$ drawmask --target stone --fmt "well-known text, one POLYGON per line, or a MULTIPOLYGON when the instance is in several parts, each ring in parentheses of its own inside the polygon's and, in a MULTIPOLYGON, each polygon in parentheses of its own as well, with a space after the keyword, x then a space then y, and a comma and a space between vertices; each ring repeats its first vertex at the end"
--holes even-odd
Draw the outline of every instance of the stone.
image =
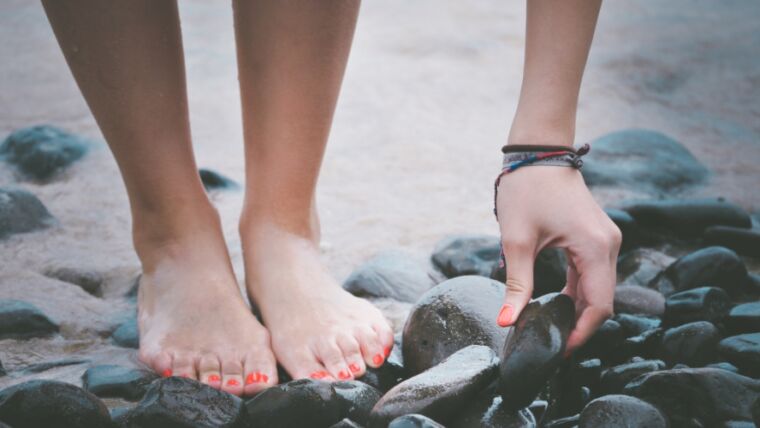
POLYGON ((636 223, 633 217, 623 210, 609 208, 604 210, 607 215, 620 230, 623 237, 620 250, 621 252, 625 252, 634 247, 642 243, 642 240, 636 223))
POLYGON ((728 337, 720 341, 718 345, 718 351, 724 358, 737 367, 738 367, 741 373, 754 377, 760 377, 760 332, 744 334, 728 337))
POLYGON ((703 321, 717 322, 722 320, 728 315, 732 304, 729 296, 723 289, 712 287, 702 287, 694 289, 688 290, 673 294, 666 299, 665 323, 669 325, 679 325, 695 321, 703 321))
POLYGON ((345 418, 330 427, 331 428, 362 428, 362 426, 351 420, 347 418, 345 418))
POLYGON ((733 307, 729 312, 725 320, 726 324, 731 331, 735 333, 756 332, 760 332, 760 301, 756 301, 754 302, 744 303, 733 307))
POLYGON ((601 377, 602 369, 602 363, 600 359, 596 358, 588 359, 579 362, 574 372, 574 376, 578 383, 589 387, 593 390, 596 390, 601 377))
POLYGON ((123 398, 127 400, 138 400, 144 396, 150 384, 159 377, 154 372, 143 369, 113 365, 99 365, 88 368, 82 376, 83 386, 84 389, 100 397, 119 398, 123 398))
POLYGON ((118 326, 111 335, 113 342, 119 346, 123 347, 136 349, 139 348, 139 334, 136 316, 131 317, 118 326))
POLYGON ((735 366, 734 365, 727 362, 717 362, 719 363, 714 363, 706 365, 705 367, 712 368, 717 368, 729 371, 733 373, 739 373, 739 369, 735 366))
POLYGON ((640 356, 646 358, 659 358, 659 349, 664 331, 663 327, 646 331, 638 335, 627 338, 619 345, 619 350, 614 353, 619 356, 618 361, 622 360, 629 356, 640 356))
POLYGON ((696 199, 692 200, 674 199, 663 199, 659 200, 631 201, 621 203, 620 208, 630 214, 641 228, 647 232, 673 236, 681 238, 697 239, 702 237, 708 227, 720 225, 742 228, 751 228, 751 220, 749 215, 740 207, 720 199, 696 199))
POLYGON ((490 346, 472 345, 458 351, 434 367, 402 382, 386 393, 377 403, 373 409, 370 418, 370 427, 384 427, 397 417, 413 413, 425 415, 441 423, 446 423, 454 414, 495 379, 498 366, 498 359, 490 346))
POLYGON ((445 428, 444 426, 423 415, 413 414, 400 416, 389 423, 388 428, 445 428))
MULTIPOLYGON (((545 248, 538 253, 535 260, 533 278, 534 285, 532 297, 537 298, 546 294, 558 292, 562 290, 566 283, 567 259, 563 250, 558 248, 545 248)), ((507 259, 504 266, 495 265, 491 278, 503 283, 506 282, 506 270, 509 263, 507 259)))
POLYGON ((666 330, 662 339, 661 346, 661 353, 662 359, 670 365, 681 363, 691 366, 702 366, 714 361, 716 356, 716 349, 721 337, 719 330, 712 323, 705 321, 699 321, 686 324, 666 330))
POLYGON ((0 339, 12 338, 15 339, 26 339, 36 337, 47 337, 60 331, 58 325, 47 316, 37 307, 27 302, 13 299, 0 299, 0 339))
POLYGON ((536 420, 532 413, 526 409, 511 410, 503 405, 503 399, 499 396, 494 396, 489 393, 477 398, 463 409, 452 421, 446 425, 450 428, 470 428, 474 427, 487 428, 535 428, 537 425, 536 420))
POLYGON ((657 291, 636 285, 629 285, 627 286, 619 286, 615 288, 614 303, 614 312, 617 314, 633 314, 648 315, 660 317, 665 313, 665 297, 657 291))
POLYGON ((242 399, 191 379, 176 377, 170 377, 157 380, 150 386, 142 400, 125 415, 126 427, 131 428, 178 428, 183 427, 191 428, 209 427, 230 428, 240 426, 245 417, 242 399))
POLYGON ((382 392, 386 392, 408 377, 403 366, 393 359, 390 356, 381 367, 375 368, 367 366, 365 374, 357 380, 364 383, 382 392))
POLYGON ((614 320, 618 322, 623 330, 626 337, 636 336, 653 329, 660 328, 662 321, 656 317, 636 315, 626 314, 615 315, 614 320))
POLYGON ((110 415, 114 425, 118 427, 122 427, 128 424, 128 418, 131 407, 123 406, 125 407, 116 407, 109 409, 110 415))
POLYGON ((704 242, 710 245, 727 247, 742 255, 753 257, 760 257, 760 231, 756 229, 749 229, 737 227, 725 226, 712 226, 707 228, 704 233, 704 242))
POLYGON ((330 383, 308 379, 300 379, 272 387, 265 390, 246 402, 245 406, 248 416, 248 426, 252 428, 259 427, 283 428, 307 426, 329 426, 336 423, 344 418, 345 402, 335 391, 330 383))
POLYGON ((550 294, 531 302, 524 308, 507 337, 501 355, 499 389, 505 405, 510 411, 526 407, 535 399, 543 386, 556 371, 562 361, 568 336, 574 326, 575 318, 575 305, 571 298, 563 294, 550 294))
POLYGON ((617 282, 621 285, 637 285, 646 286, 662 271, 672 264, 676 259, 662 252, 654 250, 650 248, 637 248, 622 255, 618 258, 617 265, 617 282))
POLYGON ((336 394, 338 399, 342 404, 341 414, 360 424, 365 425, 369 422, 369 416, 372 409, 379 400, 382 394, 376 389, 364 383, 357 381, 333 382, 332 387, 336 394))
POLYGON ((12 165, 26 178, 43 182, 49 180, 85 155, 90 145, 88 141, 78 136, 49 125, 39 125, 13 131, 0 145, 0 158, 12 165))
POLYGON ((74 385, 57 381, 43 380, 32 380, 12 386, 0 391, 0 421, 5 423, 15 428, 34 428, 45 427, 68 428, 95 427, 107 427, 111 425, 111 420, 107 407, 95 396, 74 385))
POLYGON ((535 420, 538 426, 541 426, 542 421, 543 417, 546 413, 548 406, 548 402, 545 400, 534 400, 528 408, 535 420))
POLYGON ((592 149, 584 159, 583 178, 589 186, 612 186, 635 190, 656 195, 668 194, 688 189, 705 182, 710 172, 682 144, 660 132, 643 129, 628 129, 608 134, 594 140, 591 144, 592 149))
POLYGON ((198 171, 203 185, 206 191, 230 189, 237 189, 241 186, 233 180, 213 170, 201 168, 198 171))
POLYGON ((2 361, 0 361, 0 377, 7 375, 7 373, 2 364, 2 361))
POLYGON ((0 240, 8 237, 12 235, 30 232, 39 230, 55 225, 56 221, 40 200, 33 194, 25 190, 6 187, 0 187, 0 240))
POLYGON ((596 357, 601 358, 603 362, 607 363, 619 360, 618 350, 620 346, 625 339, 625 333, 621 325, 613 319, 607 319, 596 331, 592 336, 576 353, 579 357, 596 357))
POLYGON ((463 276, 445 281, 425 293, 411 310, 404 327, 402 344, 404 366, 408 374, 413 375, 420 373, 437 364, 460 349, 470 345, 486 345, 497 351, 506 338, 508 329, 499 327, 496 323, 496 318, 503 302, 506 286, 496 281, 478 276, 463 276))
POLYGON ((641 427, 654 428, 666 428, 670 426, 667 419, 660 410, 651 404, 637 398, 624 395, 608 395, 591 401, 580 414, 579 428, 615 427, 620 428, 637 428, 641 427))
POLYGON ((673 426, 694 426, 695 421, 705 427, 718 426, 721 422, 731 420, 751 420, 751 406, 760 393, 760 381, 717 368, 686 368, 659 371, 644 374, 631 381, 624 389, 623 394, 634 396, 653 404, 666 414, 673 426))
POLYGON ((666 364, 660 360, 643 360, 619 365, 606 369, 601 375, 600 382, 599 395, 615 394, 619 394, 630 381, 643 374, 664 369, 666 364))
POLYGON ((707 247, 681 257, 662 272, 650 282, 649 287, 656 289, 663 293, 666 297, 674 293, 699 287, 708 286, 722 288, 732 295, 740 294, 747 284, 747 270, 743 262, 735 252, 724 247, 707 247))
POLYGON ((98 272, 89 271, 71 267, 58 267, 60 268, 51 269, 45 272, 46 276, 65 282, 79 286, 86 292, 97 297, 102 297, 103 293, 103 287, 105 280, 102 274, 98 272))
POLYGON ((405 302, 414 303, 428 290, 436 285, 436 281, 430 273, 410 255, 399 251, 386 251, 375 256, 352 272, 343 284, 343 288, 357 296, 364 297, 386 297, 405 302))
POLYGON ((760 397, 758 397, 755 401, 753 405, 751 410, 752 412, 753 418, 752 418, 756 426, 760 426, 760 397))
POLYGON ((432 263, 448 278, 469 275, 490 276, 499 259, 500 251, 500 241, 499 237, 487 235, 459 235, 446 237, 437 244, 431 257, 432 263))
POLYGON ((578 426, 580 414, 570 416, 556 419, 554 419, 542 425, 542 428, 573 428, 578 426))
POLYGON ((23 371, 24 374, 39 373, 47 371, 55 368, 75 365, 86 364, 91 360, 79 358, 64 358, 50 361, 46 361, 39 363, 32 364, 24 368, 23 371))

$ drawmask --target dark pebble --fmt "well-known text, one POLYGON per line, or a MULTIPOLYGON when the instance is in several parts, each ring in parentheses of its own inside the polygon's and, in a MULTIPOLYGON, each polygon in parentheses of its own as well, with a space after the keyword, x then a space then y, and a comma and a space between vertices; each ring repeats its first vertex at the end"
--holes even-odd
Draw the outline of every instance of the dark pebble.
POLYGON ((528 408, 535 420, 538 426, 541 426, 542 421, 543 417, 546 413, 548 406, 548 402, 545 400, 534 400, 528 408))
POLYGON ((661 348, 661 357, 669 364, 683 363, 691 366, 702 366, 715 361, 716 355, 716 349, 721 337, 719 330, 712 323, 705 321, 699 321, 686 324, 666 330, 662 339, 661 348))
POLYGON ((704 239, 707 244, 721 246, 729 248, 735 251, 739 254, 752 257, 760 257, 760 231, 754 229, 750 229, 726 226, 713 226, 706 229, 704 235, 704 239))
POLYGON ((345 402, 336 392, 329 383, 307 379, 301 379, 272 387, 265 390, 252 399, 246 402, 245 407, 248 413, 249 427, 283 428, 312 426, 317 427, 328 427, 347 416, 343 414, 345 402))
POLYGON ((233 180, 219 173, 209 169, 200 168, 198 172, 204 187, 207 191, 226 189, 238 189, 240 186, 233 180))
POLYGON ((458 414, 452 421, 446 425, 450 428, 469 428, 473 427, 488 428, 532 428, 536 427, 536 420, 532 413, 527 409, 511 410, 503 405, 503 399, 499 396, 494 396, 489 393, 475 399, 462 410, 458 414))
POLYGON ((737 305, 730 310, 726 319, 725 322, 729 329, 734 333, 755 332, 760 332, 760 301, 756 301, 737 305))
POLYGON ((144 396, 150 384, 159 377, 153 372, 143 369, 113 365, 100 365, 88 368, 82 376, 83 384, 84 389, 100 397, 110 397, 123 398, 127 400, 138 400, 144 396))
POLYGON ((238 427, 244 419, 243 403, 241 399, 193 380, 177 377, 170 377, 157 380, 151 385, 143 398, 125 417, 127 428, 185 428, 238 427))
POLYGON ((694 421, 704 427, 714 427, 725 421, 734 420, 751 420, 751 406, 760 394, 760 381, 720 369, 712 368, 688 368, 682 369, 658 371, 645 374, 635 379, 626 386, 622 393, 640 398, 656 406, 666 414, 673 426, 693 426, 694 421))
POLYGON ((86 359, 78 358, 64 358, 55 360, 32 364, 24 368, 23 371, 24 374, 35 373, 39 373, 47 371, 56 368, 89 363, 90 360, 86 359))
POLYGON ((97 272, 87 271, 69 267, 62 267, 60 268, 52 269, 45 272, 46 276, 65 282, 76 285, 83 289, 86 292, 97 297, 102 297, 104 281, 103 275, 97 272))
POLYGON ((20 173, 27 178, 38 181, 47 181, 85 155, 90 145, 88 141, 80 137, 49 125, 39 125, 13 131, 0 145, 0 156, 7 162, 15 166, 20 173))
POLYGON ((665 297, 657 291, 636 285, 626 285, 616 287, 614 299, 614 312, 618 314, 631 314, 648 315, 660 317, 664 314, 665 308, 665 297))
POLYGON ((351 420, 347 418, 345 418, 335 424, 330 426, 330 428, 362 428, 362 426, 351 420))
POLYGON ((639 335, 647 331, 660 327, 662 323, 660 319, 652 316, 648 316, 625 314, 617 314, 614 318, 621 326, 626 337, 629 337, 639 335))
POLYGON ((696 321, 704 321, 717 322, 721 321, 728 315, 732 304, 729 296, 723 289, 712 287, 701 287, 672 294, 666 301, 666 310, 664 319, 667 325, 679 325, 696 321))
POLYGON ((490 276, 499 259, 500 249, 500 240, 497 236, 483 235, 460 235, 443 238, 436 246, 431 258, 434 265, 448 278, 469 275, 490 276))
POLYGON ((673 235, 683 238, 701 238, 708 227, 720 225, 747 228, 751 228, 751 220, 747 212, 740 207, 720 199, 697 199, 693 200, 672 199, 654 200, 624 202, 620 208, 632 215, 638 225, 654 233, 659 233, 665 235, 673 235))
POLYGON ((348 381, 346 382, 338 382, 331 384, 334 390, 338 399, 342 404, 341 414, 360 424, 365 425, 369 422, 369 415, 375 405, 380 399, 382 394, 376 389, 364 383, 357 381, 348 381))
POLYGON ((622 255, 618 258, 617 265, 617 283, 621 285, 637 285, 646 286, 663 270, 674 262, 675 258, 659 251, 648 248, 637 248, 622 255))
POLYGON ((121 323, 116 329, 115 329, 111 336, 113 342, 119 346, 129 348, 133 348, 137 349, 139 346, 139 334, 136 315, 121 323))
POLYGON ((36 337, 47 337, 60 331, 58 325, 49 318, 37 307, 27 302, 18 300, 8 299, 0 300, 0 339, 12 338, 15 339, 26 339, 36 337))
POLYGON ((747 271, 743 261, 735 252, 724 247, 708 247, 694 252, 680 258, 666 269, 650 282, 649 287, 656 289, 667 296, 678 292, 705 286, 709 286, 721 288, 733 295, 741 294, 747 283, 747 271))
POLYGON ((612 319, 608 319, 597 329, 592 336, 576 353, 579 357, 595 357, 600 358, 606 363, 619 361, 621 357, 620 352, 620 346, 625 339, 625 332, 620 324, 616 321, 612 319))
POLYGON ((622 343, 619 350, 615 352, 619 357, 618 361, 626 358, 630 356, 640 356, 646 358, 652 358, 659 357, 659 350, 664 330, 662 327, 644 332, 639 335, 627 338, 622 343))
POLYGON ((406 372, 403 366, 399 364, 396 360, 389 357, 383 365, 377 368, 370 367, 368 366, 363 376, 357 380, 367 384, 382 392, 386 392, 407 378, 406 372))
POLYGON ((642 374, 664 369, 665 363, 659 360, 645 360, 628 363, 612 367, 604 371, 601 376, 600 383, 600 395, 613 394, 619 394, 629 382, 642 374))
POLYGON ((561 294, 545 296, 531 302, 524 308, 510 332, 501 353, 500 374, 500 392, 508 409, 518 409, 526 407, 534 400, 546 382, 556 371, 562 361, 568 336, 574 326, 575 316, 574 302, 567 295, 561 294))
POLYGON ((494 352, 489 346, 472 345, 458 351, 436 366, 401 383, 386 393, 372 410, 370 427, 384 427, 395 418, 406 414, 417 413, 430 417, 441 423, 445 423, 491 382, 496 378, 498 360, 494 352))
POLYGON ((33 380, 15 385, 0 391, 0 420, 15 428, 40 428, 45 427, 68 428, 97 427, 111 427, 111 420, 107 407, 95 396, 74 385, 57 381, 41 380, 33 380))
POLYGON ((386 297, 405 302, 415 303, 427 290, 436 285, 436 281, 428 271, 410 255, 399 251, 386 251, 375 256, 352 272, 343 284, 343 288, 355 295, 363 297, 386 297))
POLYGON ((588 386, 592 389, 596 389, 600 380, 602 371, 602 364, 601 359, 595 358, 584 360, 578 363, 574 373, 575 377, 580 384, 588 386))
POLYGON ((730 363, 726 362, 717 362, 719 363, 714 363, 706 365, 705 367, 710 368, 716 368, 725 370, 729 371, 733 373, 739 373, 739 369, 737 367, 730 363))
POLYGON ((637 398, 625 395, 609 395, 592 400, 580 413, 579 428, 613 427, 618 428, 666 428, 670 426, 667 419, 660 410, 651 404, 637 398))
POLYGON ((495 322, 504 298, 505 288, 504 284, 479 276, 464 276, 445 281, 427 292, 411 310, 403 330, 403 338, 402 342, 404 367, 411 376, 434 366, 455 352, 469 345, 487 345, 496 351, 503 343, 509 329, 499 327, 495 322))
POLYGON ((738 367, 741 373, 754 377, 760 377, 760 332, 756 333, 750 333, 733 336, 721 340, 718 345, 718 352, 728 361, 738 367))
POLYGON ((33 194, 25 190, 6 187, 0 187, 0 239, 3 239, 11 235, 30 232, 43 229, 53 225, 57 222, 40 200, 33 194))
POLYGON ((445 428, 444 426, 429 418, 423 415, 415 414, 410 414, 408 415, 400 416, 389 423, 388 428, 445 428))

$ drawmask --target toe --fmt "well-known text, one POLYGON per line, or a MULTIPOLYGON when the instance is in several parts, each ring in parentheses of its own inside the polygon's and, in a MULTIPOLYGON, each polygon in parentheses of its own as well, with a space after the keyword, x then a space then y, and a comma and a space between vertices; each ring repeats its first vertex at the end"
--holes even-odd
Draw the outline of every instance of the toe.
POLYGON ((194 355, 188 352, 179 351, 174 353, 173 358, 172 368, 171 368, 173 376, 183 377, 195 380, 197 380, 196 365, 194 355))
POLYGON ((377 333, 373 328, 365 327, 358 330, 355 336, 358 338, 362 355, 367 365, 374 368, 380 367, 385 362, 385 351, 377 333))
POLYGON ((150 359, 150 362, 144 361, 150 365, 156 373, 163 377, 169 377, 173 375, 173 361, 172 357, 169 353, 165 352, 161 352, 154 357, 150 359))
POLYGON ((330 381, 334 380, 326 368, 318 361, 315 353, 311 349, 304 348, 288 352, 275 352, 278 357, 278 362, 281 364, 294 380, 308 378, 316 380, 330 381))
POLYGON ((323 340, 318 343, 318 357, 333 378, 340 380, 348 380, 353 379, 353 375, 349 367, 343 356, 343 352, 335 341, 327 340, 323 340))
POLYGON ((383 322, 384 323, 375 324, 373 328, 377 334, 379 340, 383 350, 383 354, 386 359, 391 353, 392 349, 394 345, 394 340, 393 331, 387 323, 383 322))
POLYGON ((201 356, 198 363, 197 370, 200 381, 209 385, 217 389, 220 389, 222 384, 221 373, 221 365, 216 355, 205 354, 201 356))
POLYGON ((261 391, 278 383, 276 364, 273 356, 269 352, 269 355, 265 356, 255 354, 247 355, 243 363, 244 369, 244 387, 243 394, 247 396, 253 395, 261 391))
POLYGON ((348 366, 350 372, 356 379, 365 373, 366 369, 359 343, 353 336, 345 335, 340 335, 335 339, 343 354, 343 357, 348 366))
POLYGON ((243 381, 243 366, 241 361, 230 358, 222 360, 222 390, 229 393, 237 396, 241 396, 244 388, 243 381))

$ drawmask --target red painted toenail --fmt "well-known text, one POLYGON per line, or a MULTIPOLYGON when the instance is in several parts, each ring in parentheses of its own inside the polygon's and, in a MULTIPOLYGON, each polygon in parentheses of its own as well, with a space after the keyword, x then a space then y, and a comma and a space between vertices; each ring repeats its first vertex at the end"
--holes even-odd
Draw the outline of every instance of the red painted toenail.
POLYGON ((237 379, 230 379, 227 381, 227 385, 230 386, 235 386, 239 385, 239 383, 237 379))
POLYGON ((327 377, 327 373, 323 371, 319 371, 311 374, 310 377, 318 380, 327 377))
POLYGON ((172 375, 172 371, 171 369, 167 369, 163 371, 162 374, 163 377, 171 377, 172 375))
POLYGON ((386 357, 390 356, 392 348, 390 347, 386 347, 384 350, 385 357, 388 358, 386 357))
POLYGON ((349 365, 349 369, 354 373, 358 373, 360 371, 360 367, 357 364, 353 363, 349 365))
POLYGON ((346 371, 340 371, 338 375, 339 379, 345 380, 350 378, 350 374, 346 371))
POLYGON ((384 360, 384 357, 380 354, 378 354, 373 357, 373 363, 378 366, 382 364, 384 360))
POLYGON ((261 379, 263 383, 268 383, 269 378, 268 377, 267 375, 263 374, 261 374, 261 379))
POLYGON ((246 384, 250 384, 260 382, 262 381, 263 374, 259 373, 260 372, 256 372, 248 375, 246 379, 246 384))
POLYGON ((221 379, 219 375, 213 374, 208 376, 208 382, 219 382, 221 379))

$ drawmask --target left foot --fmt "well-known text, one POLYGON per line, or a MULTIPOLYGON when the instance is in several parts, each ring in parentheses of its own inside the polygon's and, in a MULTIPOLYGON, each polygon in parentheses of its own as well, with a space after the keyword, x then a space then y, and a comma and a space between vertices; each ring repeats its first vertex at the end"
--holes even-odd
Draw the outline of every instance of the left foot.
POLYGON ((345 380, 357 378, 364 374, 367 366, 378 367, 383 364, 393 345, 393 332, 381 312, 369 302, 348 293, 332 278, 320 259, 318 241, 290 231, 274 222, 258 220, 252 222, 247 221, 240 227, 244 251, 247 289, 250 297, 259 307, 265 324, 271 334, 272 348, 278 361, 294 379, 309 378, 328 380, 345 380))

